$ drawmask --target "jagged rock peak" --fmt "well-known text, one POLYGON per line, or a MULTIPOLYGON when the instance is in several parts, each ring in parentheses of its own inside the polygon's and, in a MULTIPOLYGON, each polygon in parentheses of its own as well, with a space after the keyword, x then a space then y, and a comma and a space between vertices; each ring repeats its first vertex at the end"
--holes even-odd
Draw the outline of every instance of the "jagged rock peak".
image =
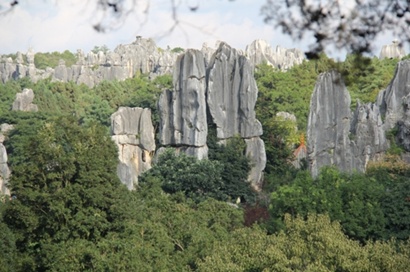
POLYGON ((352 169, 352 157, 349 137, 351 117, 350 105, 351 99, 340 74, 334 71, 320 74, 316 83, 311 99, 307 133, 308 143, 308 158, 312 175, 317 176, 321 167, 328 165, 334 165, 343 171, 350 172, 352 169))
POLYGON ((249 58, 254 67, 260 64, 265 63, 272 66, 282 70, 286 70, 290 69, 293 65, 301 64, 305 59, 303 52, 297 49, 288 49, 278 46, 274 50, 269 43, 264 40, 259 39, 256 40, 246 47, 245 52, 246 56, 249 58))
POLYGON ((377 104, 379 105, 381 114, 385 116, 385 121, 384 128, 386 132, 392 129, 396 126, 398 121, 403 119, 405 115, 405 110, 403 104, 403 100, 410 92, 410 60, 406 60, 398 62, 395 74, 393 79, 385 90, 380 93, 378 97, 377 104))
POLYGON ((173 80, 174 90, 165 90, 161 95, 158 104, 161 119, 160 128, 160 141, 163 146, 174 146, 201 147, 206 145, 207 130, 206 107, 205 93, 206 87, 206 80, 205 59, 201 51, 190 49, 179 56, 174 67, 173 80))
POLYGON ((399 58, 399 59, 403 58, 406 54, 403 47, 397 39, 396 39, 389 45, 384 45, 381 50, 379 57, 380 59, 389 58, 399 58))
POLYGON ((32 89, 29 89, 25 88, 21 93, 17 93, 15 101, 13 102, 12 109, 14 111, 30 111, 37 112, 38 110, 38 106, 32 103, 34 99, 34 93, 32 89))
POLYGON ((116 144, 118 148, 118 157, 120 162, 117 167, 117 174, 120 179, 131 191, 134 187, 138 182, 138 176, 145 171, 151 168, 151 163, 155 148, 154 128, 151 119, 151 110, 146 108, 140 108, 120 107, 117 112, 111 115, 111 125, 112 139, 116 144))
POLYGON ((257 97, 258 90, 252 69, 247 58, 236 50, 225 43, 221 43, 219 47, 212 57, 207 70, 207 101, 210 114, 212 118, 212 122, 216 124, 217 130, 217 137, 220 139, 227 139, 239 134, 243 138, 249 138, 262 135, 262 127, 260 123, 256 118, 254 109, 257 97))

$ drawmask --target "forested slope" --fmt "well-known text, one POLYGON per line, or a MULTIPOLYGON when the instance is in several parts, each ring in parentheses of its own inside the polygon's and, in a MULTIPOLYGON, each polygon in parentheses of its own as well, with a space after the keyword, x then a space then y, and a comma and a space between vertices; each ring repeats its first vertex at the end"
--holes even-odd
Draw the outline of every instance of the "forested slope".
POLYGON ((342 73, 352 97, 372 102, 380 90, 386 87, 393 75, 397 60, 383 60, 349 56, 344 62, 336 63, 323 55, 317 60, 306 61, 284 72, 262 64, 255 70, 259 93, 256 107, 257 117, 263 126, 267 157, 264 191, 253 192, 246 182, 250 167, 241 142, 234 139, 225 146, 217 145, 212 133, 208 137, 209 162, 165 152, 152 169, 144 174, 138 188, 131 192, 119 181, 115 171, 117 155, 109 134, 109 117, 119 106, 146 107, 153 111, 154 126, 158 127, 157 101, 163 89, 172 87, 171 76, 160 76, 151 81, 144 74, 122 81, 107 81, 90 88, 85 85, 56 82, 46 79, 34 83, 24 78, 0 85, 0 123, 14 124, 15 129, 9 132, 5 142, 12 174, 10 181, 11 197, 3 196, 0 205, 0 268, 5 271, 261 271, 405 271, 410 265, 409 233, 410 229, 410 167, 394 153, 383 161, 369 165, 366 173, 344 174, 333 168, 324 168, 316 179, 305 170, 292 167, 293 152, 306 128, 310 99, 318 74, 329 69, 337 69, 342 73), (15 96, 24 88, 33 88, 39 112, 16 112, 10 110, 15 96), (278 111, 290 112, 297 117, 297 125, 276 116, 278 111), (246 196, 237 201, 237 195, 246 196))

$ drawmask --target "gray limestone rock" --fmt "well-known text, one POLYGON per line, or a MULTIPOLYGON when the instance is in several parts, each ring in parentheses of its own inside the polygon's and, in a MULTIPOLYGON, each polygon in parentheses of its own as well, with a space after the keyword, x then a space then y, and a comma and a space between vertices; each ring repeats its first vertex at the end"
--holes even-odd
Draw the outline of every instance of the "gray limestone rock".
POLYGON ((38 106, 32 103, 34 98, 34 93, 32 89, 24 89, 21 93, 17 93, 15 101, 13 102, 12 109, 14 111, 34 111, 34 112, 38 111, 38 106))
POLYGON ((351 127, 351 134, 348 136, 352 143, 353 163, 353 168, 360 172, 364 172, 367 166, 368 162, 380 159, 389 146, 384 129, 379 108, 376 104, 372 103, 363 104, 358 101, 356 109, 353 116, 351 127))
POLYGON ((396 126, 398 121, 402 120, 405 116, 405 111, 403 105, 403 98, 407 96, 410 92, 410 60, 405 60, 399 62, 396 69, 395 74, 393 79, 389 85, 384 91, 379 94, 378 101, 378 106, 379 104, 381 114, 385 116, 385 120, 384 129, 387 132, 392 129, 396 126))
POLYGON ((239 134, 243 138, 250 138, 262 135, 262 127, 260 123, 256 118, 254 109, 258 91, 254 77, 253 71, 246 57, 242 55, 225 43, 221 43, 219 47, 212 57, 207 70, 207 103, 213 122, 217 127, 217 138, 222 139, 229 138, 239 134))
POLYGON ((305 59, 303 52, 297 49, 288 49, 278 46, 274 49, 264 40, 256 40, 246 47, 245 51, 246 55, 249 59, 253 67, 265 63, 272 66, 284 71, 289 69, 293 66, 302 63, 305 59))
POLYGON ((266 157, 265 146, 263 140, 258 137, 254 137, 249 139, 245 139, 246 147, 246 155, 250 158, 250 162, 252 166, 251 170, 249 174, 248 179, 254 189, 258 191, 261 190, 262 186, 263 176, 263 172, 266 166, 266 157))
POLYGON ((343 171, 350 172, 353 167, 351 148, 351 143, 349 137, 351 118, 350 104, 351 99, 340 74, 334 71, 319 74, 319 76, 311 99, 308 121, 307 137, 308 157, 310 165, 310 169, 313 176, 317 176, 321 167, 328 165, 335 165, 343 171))
POLYGON ((173 79, 174 91, 167 90, 161 95, 158 104, 161 119, 160 128, 160 140, 162 145, 200 147, 206 146, 207 128, 205 91, 206 87, 205 70, 205 60, 203 54, 197 50, 190 49, 178 57, 175 67, 173 79))
POLYGON ((9 130, 13 129, 13 126, 8 124, 2 124, 0 127, 0 194, 10 195, 10 191, 7 187, 7 183, 9 179, 10 175, 10 170, 8 166, 8 157, 6 149, 3 143, 5 139, 5 135, 9 130))
POLYGON ((121 181, 128 186, 131 191, 138 182, 138 176, 145 171, 151 168, 152 157, 155 150, 154 128, 151 119, 151 113, 150 109, 120 107, 118 111, 111 116, 111 126, 112 138, 118 148, 118 157, 120 162, 117 167, 117 173, 121 181))
POLYGON ((405 56, 406 54, 403 47, 401 45, 398 40, 394 40, 391 45, 384 45, 381 50, 379 57, 380 59, 389 58, 399 58, 399 59, 405 56))
POLYGON ((403 98, 404 115, 402 119, 398 121, 398 131, 397 136, 399 144, 408 152, 410 152, 410 94, 403 98))

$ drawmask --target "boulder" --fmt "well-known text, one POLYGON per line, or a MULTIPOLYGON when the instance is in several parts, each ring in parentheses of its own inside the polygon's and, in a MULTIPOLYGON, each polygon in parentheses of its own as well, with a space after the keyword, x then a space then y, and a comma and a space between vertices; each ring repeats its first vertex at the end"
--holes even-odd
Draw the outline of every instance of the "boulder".
POLYGON ((120 179, 131 191, 134 187, 138 182, 138 176, 145 171, 151 168, 152 159, 155 149, 155 141, 154 128, 151 119, 151 113, 150 109, 124 107, 120 107, 118 111, 111 116, 111 125, 112 139, 116 144, 118 148, 118 157, 120 162, 117 167, 117 173, 120 179))
POLYGON ((248 180, 253 188, 258 191, 260 191, 262 187, 263 177, 263 172, 266 166, 266 155, 265 146, 263 140, 258 137, 254 137, 249 139, 245 139, 246 147, 246 155, 250 158, 250 162, 252 166, 248 178, 248 180))
POLYGON ((32 89, 27 89, 26 87, 21 93, 17 93, 15 101, 13 102, 12 109, 14 111, 30 111, 37 112, 38 110, 38 106, 32 103, 34 98, 34 93, 32 89))

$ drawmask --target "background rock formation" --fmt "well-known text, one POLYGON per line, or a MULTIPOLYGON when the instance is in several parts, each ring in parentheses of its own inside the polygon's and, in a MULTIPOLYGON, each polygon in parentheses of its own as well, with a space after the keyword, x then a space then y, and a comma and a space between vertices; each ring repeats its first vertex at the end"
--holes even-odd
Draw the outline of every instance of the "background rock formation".
POLYGON ((30 111, 37 112, 38 110, 38 106, 32 103, 34 99, 34 93, 32 89, 24 89, 21 93, 17 93, 15 101, 13 102, 12 109, 14 111, 30 111))
POLYGON ((263 40, 258 39, 260 40, 256 40, 246 47, 245 52, 246 55, 249 59, 253 67, 263 63, 267 63, 267 64, 284 71, 289 69, 293 66, 302 63, 305 59, 304 53, 300 50, 294 48, 292 49, 288 49, 277 46, 274 50, 270 44, 263 40))
POLYGON ((117 167, 117 173, 120 179, 130 190, 134 189, 134 185, 138 183, 138 176, 143 172, 151 168, 151 163, 155 148, 154 128, 151 119, 151 109, 120 107, 118 111, 111 116, 111 124, 112 138, 118 148, 118 157, 120 161, 117 167))
POLYGON ((389 58, 399 58, 399 59, 405 56, 406 54, 403 47, 400 44, 398 40, 394 40, 391 45, 384 45, 381 50, 379 57, 380 59, 389 58))

